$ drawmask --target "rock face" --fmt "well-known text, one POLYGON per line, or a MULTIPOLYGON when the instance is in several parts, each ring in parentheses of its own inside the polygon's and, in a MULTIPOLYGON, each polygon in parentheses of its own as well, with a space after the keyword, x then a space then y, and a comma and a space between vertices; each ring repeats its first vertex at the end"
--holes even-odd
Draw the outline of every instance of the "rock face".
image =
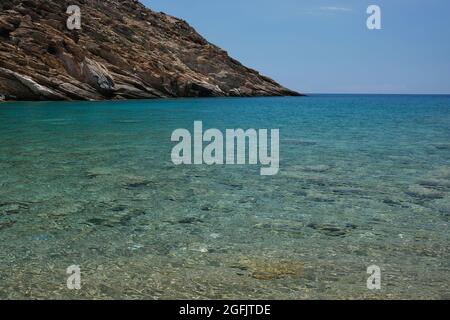
POLYGON ((0 95, 6 99, 29 100, 80 100, 135 99, 177 97, 257 96, 299 95, 229 57, 225 51, 209 43, 184 21, 162 13, 155 13, 135 0, 2 0, 0 4, 0 95), (78 5, 81 9, 81 30, 67 30, 66 23, 70 15, 65 12, 70 5, 78 5))

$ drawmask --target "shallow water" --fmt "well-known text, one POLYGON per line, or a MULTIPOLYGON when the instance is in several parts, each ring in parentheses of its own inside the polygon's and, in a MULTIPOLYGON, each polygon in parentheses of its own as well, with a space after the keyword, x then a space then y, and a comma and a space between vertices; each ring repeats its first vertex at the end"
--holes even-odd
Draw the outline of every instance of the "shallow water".
POLYGON ((397 298, 450 299, 449 219, 450 212, 450 96, 313 96, 306 98, 207 99, 127 102, 3 103, 0 108, 0 298, 126 298, 167 299, 190 298, 309 299, 316 298, 397 298), (174 166, 170 159, 172 131, 178 128, 192 129, 194 120, 202 120, 205 128, 280 128, 281 172, 275 177, 260 177, 258 166, 174 166), (372 264, 382 268, 382 290, 373 292, 366 288, 367 268, 372 264), (68 291, 66 267, 79 264, 82 271, 82 290, 68 291))

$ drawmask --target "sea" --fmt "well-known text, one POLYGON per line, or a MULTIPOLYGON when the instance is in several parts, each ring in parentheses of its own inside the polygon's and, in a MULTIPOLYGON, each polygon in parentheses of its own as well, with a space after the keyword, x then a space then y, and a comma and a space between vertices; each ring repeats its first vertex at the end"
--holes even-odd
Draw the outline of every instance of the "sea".
POLYGON ((96 102, 9 102, 0 104, 0 299, 377 299, 450 299, 450 95, 312 95, 307 97, 243 98, 221 98, 96 102), (260 165, 174 165, 170 154, 175 144, 170 140, 174 130, 182 128, 192 131, 195 121, 202 121, 204 129, 279 129, 280 164, 278 175, 260 176, 260 165), (70 285, 75 276, 81 281, 78 290, 70 285))

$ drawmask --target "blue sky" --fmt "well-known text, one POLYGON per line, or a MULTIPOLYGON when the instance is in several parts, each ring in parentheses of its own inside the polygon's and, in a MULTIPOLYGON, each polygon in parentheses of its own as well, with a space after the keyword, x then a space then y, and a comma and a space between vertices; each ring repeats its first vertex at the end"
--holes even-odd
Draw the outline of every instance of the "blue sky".
POLYGON ((144 4, 156 11, 161 11, 184 19, 208 40, 228 51, 230 55, 247 65, 273 78, 289 88, 308 93, 450 93, 450 0, 444 0, 295 0, 142 0, 144 4), (380 5, 382 12, 382 30, 369 31, 366 26, 366 8, 372 4, 380 5))

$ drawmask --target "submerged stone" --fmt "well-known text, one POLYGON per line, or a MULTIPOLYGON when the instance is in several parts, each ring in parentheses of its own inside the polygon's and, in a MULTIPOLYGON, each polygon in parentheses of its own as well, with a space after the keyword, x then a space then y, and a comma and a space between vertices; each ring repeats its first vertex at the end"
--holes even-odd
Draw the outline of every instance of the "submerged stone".
POLYGON ((314 166, 305 166, 303 169, 303 171, 308 172, 322 173, 331 170, 331 167, 327 165, 316 165, 314 166))
POLYGON ((450 144, 448 143, 438 143, 440 144, 435 144, 433 145, 436 149, 441 150, 450 150, 450 144))
POLYGON ((280 143, 290 144, 288 145, 306 146, 312 146, 317 145, 317 142, 313 141, 304 140, 300 139, 285 139, 280 141, 282 142, 280 143))
POLYGON ((427 188, 440 189, 445 189, 450 188, 450 181, 441 179, 424 179, 419 181, 419 185, 420 185, 427 188))
POLYGON ((4 222, 0 222, 0 231, 4 229, 6 229, 11 227, 17 222, 15 221, 8 221, 4 222))
POLYGON ((432 201, 430 204, 431 209, 435 210, 439 213, 445 216, 450 216, 450 199, 448 196, 447 198, 439 199, 432 201))
POLYGON ((293 192, 296 196, 304 197, 308 196, 308 193, 305 191, 301 190, 297 190, 293 192))
POLYGON ((246 197, 240 199, 239 202, 239 203, 243 204, 248 203, 254 204, 257 203, 257 199, 254 197, 250 196, 246 196, 246 197))
POLYGON ((110 228, 118 226, 123 226, 127 225, 134 219, 138 217, 146 214, 146 212, 142 210, 136 209, 131 211, 122 214, 105 217, 100 217, 92 218, 87 220, 88 223, 93 225, 100 226, 110 227, 110 228))
POLYGON ((122 184, 126 189, 130 190, 141 189, 149 186, 153 184, 153 181, 152 181, 145 177, 133 175, 125 175, 121 177, 122 179, 122 184))
POLYGON ((287 277, 302 277, 304 274, 304 266, 302 262, 296 261, 274 261, 263 259, 252 259, 246 258, 241 260, 238 264, 232 267, 240 270, 249 272, 251 277, 258 280, 275 280, 287 277))
POLYGON ((25 204, 21 203, 13 202, 0 202, 0 214, 4 214, 9 215, 18 214, 22 211, 30 209, 29 208, 29 206, 25 204))
POLYGON ((435 191, 435 190, 419 186, 411 186, 406 193, 408 195, 415 198, 422 200, 428 200, 439 199, 443 198, 443 197, 442 193, 435 191))
POLYGON ((336 201, 334 198, 332 198, 328 195, 321 193, 320 193, 313 191, 309 191, 308 194, 307 200, 320 203, 332 203, 336 201))
POLYGON ((201 223, 205 222, 202 219, 194 217, 189 217, 176 221, 180 224, 188 224, 201 223))
POLYGON ((383 199, 383 203, 384 203, 391 206, 396 206, 401 205, 401 203, 397 201, 390 199, 383 199))
POLYGON ((335 188, 337 189, 333 189, 332 192, 339 195, 364 195, 365 193, 363 190, 355 188, 335 188))
POLYGON ((325 224, 309 223, 308 227, 318 231, 328 236, 338 237, 342 237, 347 235, 351 230, 357 229, 357 226, 353 224, 346 224, 345 226, 341 227, 336 225, 330 224, 325 224))
POLYGON ((96 225, 105 225, 107 221, 104 219, 97 218, 94 218, 87 220, 88 223, 96 225))
POLYGON ((192 244, 189 246, 189 250, 192 251, 203 253, 208 253, 209 251, 206 245, 204 244, 192 244))
POLYGON ((204 211, 210 211, 212 210, 212 206, 208 204, 204 204, 206 205, 201 206, 201 210, 204 211))
POLYGON ((283 232, 290 233, 294 235, 299 235, 304 233, 304 225, 297 222, 291 221, 282 221, 278 222, 275 222, 259 223, 253 226, 257 229, 262 229, 273 232, 283 232))
POLYGON ((32 236, 31 239, 31 240, 36 241, 48 241, 51 237, 49 235, 45 234, 41 234, 41 235, 32 236))
POLYGON ((118 205, 120 206, 113 207, 111 210, 115 212, 121 212, 126 210, 127 208, 127 207, 123 205, 118 205))
POLYGON ((148 186, 152 183, 149 181, 143 181, 141 182, 135 182, 126 184, 126 188, 130 190, 143 188, 148 186))
POLYGON ((86 176, 90 179, 92 179, 96 178, 100 176, 105 176, 110 175, 113 173, 111 169, 105 168, 92 168, 86 172, 86 176))
POLYGON ((243 190, 243 188, 244 188, 242 184, 229 182, 225 182, 221 184, 223 185, 229 189, 236 190, 243 190))

